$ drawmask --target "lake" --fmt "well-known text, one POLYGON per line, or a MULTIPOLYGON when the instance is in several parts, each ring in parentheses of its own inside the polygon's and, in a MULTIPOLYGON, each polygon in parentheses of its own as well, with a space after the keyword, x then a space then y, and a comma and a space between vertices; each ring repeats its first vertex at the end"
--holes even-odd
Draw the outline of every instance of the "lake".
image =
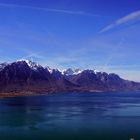
POLYGON ((127 92, 123 93, 118 93, 60 93, 43 96, 21 97, 8 98, 0 99, 0 139, 3 140, 52 140, 108 140, 129 140, 132 136, 136 140, 140 140, 140 92, 127 92))

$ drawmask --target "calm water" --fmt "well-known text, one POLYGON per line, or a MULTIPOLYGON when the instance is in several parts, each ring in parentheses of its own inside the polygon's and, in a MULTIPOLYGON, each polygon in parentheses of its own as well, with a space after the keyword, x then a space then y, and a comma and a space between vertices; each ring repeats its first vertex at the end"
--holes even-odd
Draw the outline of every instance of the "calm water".
POLYGON ((96 94, 86 93, 82 93, 60 94, 62 93, 45 96, 27 97, 18 97, 14 98, 0 99, 0 139, 3 140, 52 140, 89 140, 129 140, 132 136, 136 140, 140 140, 140 92, 130 93, 100 93, 96 94))

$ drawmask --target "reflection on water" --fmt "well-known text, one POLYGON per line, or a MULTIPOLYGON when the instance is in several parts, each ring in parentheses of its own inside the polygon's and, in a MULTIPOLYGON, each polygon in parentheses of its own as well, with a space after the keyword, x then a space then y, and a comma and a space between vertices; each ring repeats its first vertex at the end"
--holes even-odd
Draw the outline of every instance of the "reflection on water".
POLYGON ((45 96, 27 97, 18 97, 14 98, 0 99, 0 139, 5 140, 12 139, 16 140, 17 139, 23 140, 32 139, 40 139, 44 140, 49 139, 74 139, 79 140, 83 139, 100 140, 104 139, 115 140, 129 140, 132 136, 136 139, 140 139, 140 92, 134 93, 100 93, 96 94, 86 93, 77 94, 79 93, 63 94, 54 94, 45 96))

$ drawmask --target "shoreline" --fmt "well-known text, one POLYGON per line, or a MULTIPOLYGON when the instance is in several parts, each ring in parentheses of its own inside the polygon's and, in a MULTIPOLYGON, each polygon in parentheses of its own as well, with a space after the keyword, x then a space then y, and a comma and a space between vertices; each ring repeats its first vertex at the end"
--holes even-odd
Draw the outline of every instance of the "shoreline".
MULTIPOLYGON (((0 99, 5 98, 19 97, 23 97, 26 96, 24 97, 29 96, 41 96, 39 95, 43 96, 42 95, 46 96, 44 95, 54 94, 52 93, 57 94, 56 90, 54 93, 54 91, 52 92, 30 92, 24 91, 26 92, 7 92, 3 93, 5 92, 1 93, 0 94, 0 99)), ((88 92, 92 94, 93 93, 102 93, 106 91, 93 90, 95 91, 91 90, 93 91, 71 91, 73 93, 81 93, 81 94, 85 92, 88 92)), ((64 93, 69 93, 70 91, 58 91, 59 94, 59 92, 64 93)))
MULTIPOLYGON (((77 93, 81 94, 85 92, 88 92, 92 94, 96 93, 100 94, 101 93, 106 93, 106 92, 110 93, 110 92, 114 93, 121 92, 125 93, 131 91, 133 90, 131 90, 123 91, 105 91, 93 90, 95 91, 91 90, 93 91, 89 90, 91 91, 61 91, 55 92, 57 91, 53 92, 30 92, 24 91, 26 92, 6 92, 0 93, 0 99, 7 98, 21 97, 32 96, 43 96, 51 94, 57 94, 58 93, 59 95, 59 92, 64 93, 77 93)), ((140 90, 134 90, 132 91, 139 91, 140 91, 140 90)))
POLYGON ((22 93, 18 92, 19 93, 0 93, 0 99, 7 98, 20 97, 33 96, 46 95, 51 94, 49 93, 39 93, 31 92, 27 93, 27 92, 22 93))
POLYGON ((18 91, 13 92, 15 91, 11 92, 1 92, 0 95, 0 100, 2 98, 6 98, 19 97, 34 96, 47 95, 52 94, 56 94, 60 92, 63 93, 71 93, 69 92, 74 93, 81 93, 82 95, 83 92, 96 93, 102 93, 106 91, 96 90, 88 90, 90 91, 86 90, 81 91, 77 90, 67 90, 69 91, 65 90, 63 91, 41 91, 43 92, 39 91, 38 92, 34 91, 22 91, 16 92, 18 91))

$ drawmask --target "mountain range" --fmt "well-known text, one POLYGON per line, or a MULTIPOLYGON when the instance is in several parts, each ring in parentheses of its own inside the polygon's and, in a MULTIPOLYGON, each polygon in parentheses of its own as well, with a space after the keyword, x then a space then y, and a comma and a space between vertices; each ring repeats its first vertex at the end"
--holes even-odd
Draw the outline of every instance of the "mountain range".
POLYGON ((86 91, 91 92, 95 92, 116 91, 123 91, 136 90, 140 90, 140 83, 126 80, 113 73, 99 72, 95 70, 88 70, 90 69, 84 70, 76 69, 74 70, 70 68, 65 70, 52 69, 48 66, 44 67, 34 62, 27 60, 18 60, 18 61, 10 63, 1 63, 0 66, 0 93, 4 94, 9 93, 18 93, 22 92, 25 93, 29 92, 34 93, 39 93, 70 92, 84 92, 86 91))

